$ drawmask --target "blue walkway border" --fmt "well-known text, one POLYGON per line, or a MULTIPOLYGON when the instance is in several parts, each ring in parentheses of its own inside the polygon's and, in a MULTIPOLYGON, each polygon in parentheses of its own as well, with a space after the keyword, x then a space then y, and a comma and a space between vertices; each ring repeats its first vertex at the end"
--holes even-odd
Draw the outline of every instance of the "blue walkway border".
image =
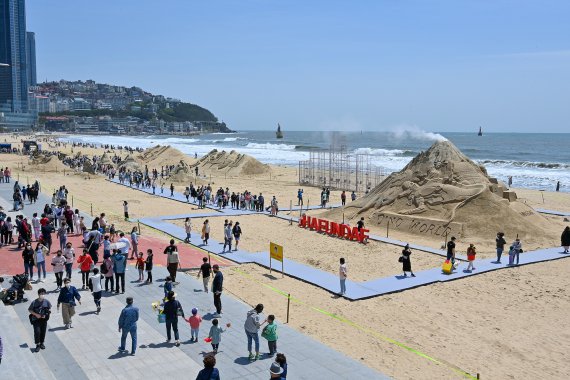
MULTIPOLYGON (((347 291, 343 297, 353 301, 366 299, 407 290, 436 283, 452 281, 484 273, 514 267, 495 262, 491 259, 482 259, 475 262, 477 270, 469 271, 465 270, 466 264, 462 262, 457 270, 449 275, 443 274, 439 267, 417 272, 415 277, 406 277, 399 275, 384 277, 362 282, 347 280, 347 291)), ((217 206, 208 205, 203 213, 171 215, 150 218, 140 218, 139 222, 181 240, 186 239, 186 234, 183 228, 168 221, 176 219, 227 216, 268 215, 266 211, 260 212, 227 208, 219 210, 217 206)), ((335 294, 340 290, 340 286, 338 276, 292 260, 284 259, 284 266, 286 275, 316 286, 335 294)), ((203 244, 200 236, 194 233, 190 240, 191 244, 209 253, 222 257, 239 264, 254 263, 269 269, 269 251, 252 253, 241 249, 224 254, 214 250, 213 247, 219 247, 221 242, 211 239, 208 246, 203 244)), ((519 266, 554 260, 562 259, 570 256, 564 253, 562 248, 556 247, 521 253, 519 266)), ((171 196, 168 188, 166 193, 153 195, 187 204, 198 205, 194 202, 188 201, 182 193, 176 192, 171 196)), ((403 246, 407 243, 401 241, 372 234, 369 239, 395 245, 403 246)), ((419 245, 409 244, 412 249, 424 251, 441 256, 445 256, 445 251, 419 245)), ((152 195, 152 188, 138 188, 119 183, 117 179, 108 181, 152 195)), ((282 220, 298 222, 298 218, 290 215, 281 215, 276 216, 282 220)), ((320 209, 320 206, 311 206, 308 210, 320 209)), ((463 256, 458 256, 459 261, 467 259, 463 256)), ((291 211, 288 209, 280 209, 280 212, 291 211)), ((293 208, 292 212, 301 210, 293 208)))

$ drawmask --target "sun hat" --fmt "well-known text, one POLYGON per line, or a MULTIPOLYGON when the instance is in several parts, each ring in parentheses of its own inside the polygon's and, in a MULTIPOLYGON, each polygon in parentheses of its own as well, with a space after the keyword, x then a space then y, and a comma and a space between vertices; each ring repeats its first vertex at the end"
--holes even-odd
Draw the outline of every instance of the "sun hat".
POLYGON ((283 368, 280 367, 279 363, 275 362, 274 361, 271 365, 270 369, 270 373, 273 374, 282 374, 283 372, 283 368))

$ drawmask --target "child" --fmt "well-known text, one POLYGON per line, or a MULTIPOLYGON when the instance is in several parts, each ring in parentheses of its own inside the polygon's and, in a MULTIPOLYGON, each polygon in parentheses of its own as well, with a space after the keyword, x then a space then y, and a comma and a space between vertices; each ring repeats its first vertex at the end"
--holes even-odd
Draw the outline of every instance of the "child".
POLYGON ((164 287, 164 295, 165 299, 166 299, 169 292, 172 291, 173 286, 172 282, 172 278, 169 276, 167 276, 165 280, 164 287))
POLYGON ((199 329, 202 318, 198 313, 198 310, 194 307, 191 312, 192 312, 192 316, 185 320, 190 324, 191 330, 191 337, 190 342, 197 342, 198 340, 199 329))
POLYGON ((268 343, 269 351, 269 356, 272 357, 277 353, 277 324, 273 321, 275 321, 275 315, 269 315, 267 319, 268 323, 263 329, 261 336, 266 339, 267 339, 268 343))
MULTIPOLYGON (((211 328, 209 332, 208 339, 210 337, 213 350, 213 353, 216 354, 218 350, 219 344, 221 340, 221 333, 225 332, 226 330, 218 326, 218 319, 213 319, 211 328)), ((231 327, 231 323, 227 323, 227 328, 231 327)))
POLYGON ((145 261, 147 274, 147 283, 152 283, 152 276, 153 258, 153 254, 152 249, 147 249, 147 257, 145 261))
POLYGON ((275 360, 278 364, 279 362, 280 367, 283 368, 283 371, 281 375, 281 379, 286 379, 287 375, 287 363, 286 356, 282 353, 278 353, 275 360))
POLYGON ((109 232, 110 236, 110 241, 113 242, 114 242, 116 235, 116 230, 114 224, 111 224, 109 232))
POLYGON ((136 266, 138 270, 139 275, 139 279, 138 282, 142 282, 144 279, 145 260, 143 258, 143 252, 139 253, 136 262, 136 266))
POLYGON ((466 268, 467 271, 474 270, 476 269, 473 264, 475 259, 476 253, 476 249, 474 245, 472 244, 471 243, 467 250, 467 256, 469 263, 467 269, 466 268))
POLYGON ((60 250, 64 251, 62 250, 65 248, 67 241, 67 226, 66 226, 62 223, 59 228, 57 232, 57 236, 58 236, 60 244, 60 250))

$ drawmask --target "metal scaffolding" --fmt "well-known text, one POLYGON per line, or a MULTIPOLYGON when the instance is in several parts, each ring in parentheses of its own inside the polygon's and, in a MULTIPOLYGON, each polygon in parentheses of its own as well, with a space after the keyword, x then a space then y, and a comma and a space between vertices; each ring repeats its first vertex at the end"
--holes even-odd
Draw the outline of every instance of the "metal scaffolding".
POLYGON ((348 191, 353 191, 363 193, 369 191, 380 183, 385 178, 385 173, 382 168, 374 166, 371 162, 371 158, 369 154, 349 154, 345 145, 341 145, 340 148, 332 146, 327 150, 316 150, 310 151, 310 156, 308 160, 304 161, 299 161, 299 184, 331 188, 348 191))

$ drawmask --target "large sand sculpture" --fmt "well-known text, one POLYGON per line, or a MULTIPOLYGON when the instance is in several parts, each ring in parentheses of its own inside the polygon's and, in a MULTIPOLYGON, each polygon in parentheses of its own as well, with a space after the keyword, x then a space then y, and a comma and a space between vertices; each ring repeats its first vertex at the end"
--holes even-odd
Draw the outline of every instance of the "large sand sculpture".
POLYGON ((147 165, 151 169, 155 168, 160 170, 162 166, 171 165, 175 163, 183 162, 188 165, 194 164, 195 160, 178 150, 168 145, 164 146, 158 145, 147 149, 136 157, 137 160, 142 166, 147 165))
POLYGON ((193 170, 197 165, 199 168, 199 172, 205 172, 220 171, 232 175, 254 175, 268 173, 271 169, 268 165, 263 164, 253 157, 243 154, 241 154, 233 150, 228 153, 225 151, 218 151, 214 149, 204 156, 194 164, 191 165, 193 170))
POLYGON ((523 203, 516 200, 516 193, 508 190, 494 178, 489 177, 484 167, 473 162, 449 141, 435 142, 428 150, 419 154, 402 171, 392 174, 365 196, 340 210, 330 212, 329 216, 336 216, 343 211, 354 221, 361 216, 367 217, 369 223, 385 227, 390 222, 390 228, 414 234, 438 237, 455 235, 459 237, 484 237, 491 240, 498 231, 503 231, 510 236, 516 235, 536 241, 551 241, 554 237, 548 220, 523 203))

